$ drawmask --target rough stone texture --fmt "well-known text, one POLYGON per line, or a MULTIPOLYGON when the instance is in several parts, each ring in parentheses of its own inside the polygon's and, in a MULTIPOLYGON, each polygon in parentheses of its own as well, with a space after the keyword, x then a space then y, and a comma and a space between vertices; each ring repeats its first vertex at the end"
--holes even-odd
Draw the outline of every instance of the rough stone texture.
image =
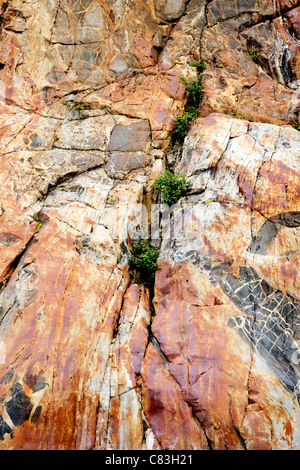
MULTIPOLYGON (((212 448, 216 449, 272 449, 299 448, 299 303, 299 277, 297 271, 299 260, 299 171, 295 165, 299 158, 299 132, 290 128, 235 120, 223 115, 211 115, 194 123, 176 167, 192 178, 191 194, 175 210, 170 231, 165 235, 161 249, 161 270, 157 273, 155 305, 157 312, 152 328, 153 334, 159 343, 169 370, 202 427, 212 448), (199 195, 198 179, 204 181, 199 195)), ((151 388, 151 382, 146 380, 145 386, 151 388)))
POLYGON ((0 0, 0 449, 120 449, 124 450, 201 449, 300 449, 300 381, 299 271, 300 183, 299 164, 300 133, 289 124, 299 124, 299 2, 295 0, 220 0, 160 1, 60 0, 0 0), (152 182, 165 170, 165 159, 173 169, 189 176, 191 186, 165 219, 156 219, 159 237, 154 240, 161 249, 154 291, 138 284, 127 267, 133 240, 148 237, 149 216, 156 217, 150 203, 159 201, 152 182), (197 75, 190 61, 204 58, 204 98, 197 118, 182 147, 169 148, 176 115, 184 112, 186 97, 181 75, 188 81, 197 75))

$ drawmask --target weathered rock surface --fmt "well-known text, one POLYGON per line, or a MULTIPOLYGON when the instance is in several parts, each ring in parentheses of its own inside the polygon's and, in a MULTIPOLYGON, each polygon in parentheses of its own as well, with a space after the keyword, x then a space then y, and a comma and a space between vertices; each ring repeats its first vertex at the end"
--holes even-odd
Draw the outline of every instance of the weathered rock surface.
MULTIPOLYGON (((161 270, 157 273, 155 303, 157 314, 151 328, 165 358, 165 370, 170 373, 201 426, 211 447, 215 449, 270 449, 299 448, 299 291, 299 277, 297 271, 299 260, 299 172, 294 165, 299 159, 299 132, 290 128, 235 120, 223 115, 211 115, 194 123, 187 139, 177 168, 192 178, 191 194, 175 208, 170 231, 165 235, 161 249, 161 270), (199 193, 199 180, 203 182, 199 193)), ((157 435, 163 434, 164 419, 168 421, 168 413, 163 411, 160 426, 149 414, 157 435)), ((154 383, 146 375, 145 387, 151 391, 154 383)), ((169 401, 166 393, 161 409, 169 401)))
POLYGON ((0 0, 0 395, 0 449, 202 449, 300 449, 300 338, 299 321, 300 133, 289 124, 299 124, 300 87, 299 50, 299 1, 243 0, 138 1, 82 0, 50 1, 0 0), (194 79, 197 70, 188 63, 203 57, 204 100, 182 148, 170 149, 170 136, 176 116, 184 111, 186 96, 181 78, 194 79), (161 250, 153 295, 132 277, 128 265, 132 240, 151 236, 161 250), (187 175, 192 183, 186 195, 160 219, 152 204, 158 200, 152 184, 165 167, 165 158, 173 169, 187 175), (149 232, 149 222, 156 223, 157 232, 149 232))

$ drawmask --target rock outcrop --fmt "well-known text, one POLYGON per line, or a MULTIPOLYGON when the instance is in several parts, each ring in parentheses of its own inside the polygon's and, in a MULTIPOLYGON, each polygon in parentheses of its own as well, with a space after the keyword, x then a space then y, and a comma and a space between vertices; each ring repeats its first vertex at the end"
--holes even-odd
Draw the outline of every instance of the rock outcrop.
POLYGON ((300 297, 299 280, 300 180, 299 164, 300 54, 299 2, 295 0, 220 0, 160 1, 60 0, 0 0, 0 337, 0 450, 49 450, 94 449, 149 450, 300 449, 300 297), (185 110, 186 92, 182 77, 192 81, 198 72, 190 63, 203 58, 203 101, 183 145, 171 145, 175 119, 185 110), (128 267, 132 243, 138 239, 150 239, 160 250, 154 290, 138 283, 128 267), (153 181, 164 172, 166 162, 173 171, 187 175, 191 186, 171 209, 161 204, 153 181))

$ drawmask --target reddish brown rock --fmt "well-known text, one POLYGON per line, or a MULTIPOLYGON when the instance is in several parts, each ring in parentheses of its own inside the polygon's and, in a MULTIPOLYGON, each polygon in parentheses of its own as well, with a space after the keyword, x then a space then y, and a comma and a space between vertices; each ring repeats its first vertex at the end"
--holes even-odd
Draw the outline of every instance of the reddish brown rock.
POLYGON ((300 7, 298 7, 288 12, 286 15, 289 26, 296 36, 298 40, 300 36, 300 7))
MULTIPOLYGON (((298 157, 299 133, 291 128, 245 122, 220 115, 213 115, 195 122, 186 141, 176 169, 190 176, 192 184, 184 204, 174 208, 172 226, 165 235, 161 249, 160 269, 157 274, 155 304, 157 314, 151 329, 161 348, 161 354, 169 368, 170 374, 193 411, 205 434, 210 447, 216 449, 281 449, 298 447, 299 396, 298 392, 299 368, 298 364, 299 342, 298 317, 299 282, 296 267, 299 254, 299 212, 297 192, 299 173, 294 165, 298 157), (290 170, 279 173, 285 181, 285 205, 275 171, 278 160, 290 170), (204 181, 201 193, 197 194, 198 178, 204 181), (264 204, 262 209, 255 206, 258 199, 264 204), (268 166, 268 172, 263 171, 264 165, 268 166), (242 181, 243 191, 238 190, 242 181)), ((177 403, 182 399, 178 394, 177 403)))
POLYGON ((240 2, 238 8, 229 2, 224 2, 221 8, 217 1, 209 4, 207 16, 209 27, 203 29, 202 44, 202 51, 207 67, 203 76, 205 87, 204 103, 201 109, 201 115, 205 116, 209 112, 213 111, 217 112, 234 113, 238 116, 263 122, 270 122, 276 124, 288 123, 298 121, 299 101, 299 45, 288 28, 285 14, 293 18, 293 8, 297 2, 282 2, 276 11, 274 2, 254 2, 240 2), (273 20, 267 19, 269 15, 274 16, 273 20), (263 20, 265 14, 267 18, 263 20), (222 23, 217 22, 222 19, 222 23))
POLYGON ((143 383, 143 394, 145 413, 154 432, 162 448, 173 450, 179 449, 186 450, 191 449, 195 450, 197 449, 208 450, 208 445, 204 433, 198 423, 194 420, 192 409, 186 401, 176 380, 174 380, 165 364, 161 353, 157 352, 152 343, 148 348, 146 357, 144 362, 143 383), (181 426, 184 421, 185 425, 181 426))

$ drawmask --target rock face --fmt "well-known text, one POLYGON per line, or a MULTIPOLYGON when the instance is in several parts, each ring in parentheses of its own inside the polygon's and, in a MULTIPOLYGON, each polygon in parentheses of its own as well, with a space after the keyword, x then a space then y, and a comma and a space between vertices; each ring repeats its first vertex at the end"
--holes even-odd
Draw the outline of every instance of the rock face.
POLYGON ((299 1, 243 0, 138 1, 80 0, 52 1, 0 0, 0 180, 0 449, 62 449, 183 450, 300 449, 300 303, 299 274, 300 186, 299 79, 299 1), (197 71, 189 63, 202 57, 206 67, 202 75, 204 96, 198 115, 182 146, 170 147, 175 117, 185 111, 186 95, 180 76, 194 80, 197 71), (137 283, 129 268, 130 249, 135 239, 150 239, 160 250, 154 290, 137 283), (186 194, 171 208, 159 205, 159 196, 152 183, 164 170, 166 161, 175 172, 186 174, 191 184, 186 194))

